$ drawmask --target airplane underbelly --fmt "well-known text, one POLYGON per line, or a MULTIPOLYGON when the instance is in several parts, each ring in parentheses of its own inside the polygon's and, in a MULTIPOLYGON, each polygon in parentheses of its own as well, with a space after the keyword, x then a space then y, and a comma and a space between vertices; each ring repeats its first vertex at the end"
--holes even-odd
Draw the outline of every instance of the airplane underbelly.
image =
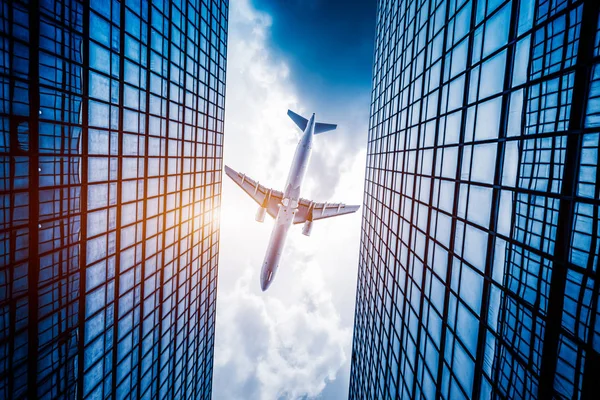
POLYGON ((275 227, 272 233, 267 252, 265 259, 265 264, 270 264, 273 269, 277 267, 279 260, 283 251, 287 235, 288 228, 284 225, 280 225, 275 227))
POLYGON ((264 291, 269 286, 273 279, 278 267, 283 251, 288 231, 293 221, 293 213, 290 208, 286 210, 281 210, 282 214, 277 217, 276 222, 271 235, 263 263, 261 274, 261 285, 264 291))
POLYGON ((300 188, 304 179, 304 178, 311 155, 311 145, 304 145, 299 147, 297 152, 294 158, 288 179, 288 183, 286 186, 286 190, 285 197, 291 198, 295 200, 298 200, 300 196, 300 188))

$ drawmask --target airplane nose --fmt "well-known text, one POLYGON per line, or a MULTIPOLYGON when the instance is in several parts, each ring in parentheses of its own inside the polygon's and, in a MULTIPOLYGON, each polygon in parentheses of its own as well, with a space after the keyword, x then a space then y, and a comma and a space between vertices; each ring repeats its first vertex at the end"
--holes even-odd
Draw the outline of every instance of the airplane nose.
POLYGON ((263 279, 261 279, 261 288, 263 292, 267 290, 270 284, 270 281, 263 279))
POLYGON ((261 272, 261 276, 260 280, 261 288, 263 292, 266 291, 271 284, 273 280, 273 272, 267 262, 265 262, 263 266, 263 270, 261 272))

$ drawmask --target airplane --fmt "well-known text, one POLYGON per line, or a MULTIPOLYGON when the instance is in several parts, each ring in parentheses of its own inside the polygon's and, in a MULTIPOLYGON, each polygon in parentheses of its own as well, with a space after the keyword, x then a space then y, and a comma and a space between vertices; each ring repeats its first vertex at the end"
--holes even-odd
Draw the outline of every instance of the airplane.
POLYGON ((300 197, 301 188, 311 155, 313 139, 315 135, 336 129, 337 125, 315 122, 315 113, 308 120, 288 109, 288 115, 292 120, 303 132, 296 149, 284 192, 267 188, 243 174, 237 172, 226 165, 225 172, 229 177, 259 204, 256 216, 256 222, 264 222, 265 213, 276 220, 271 235, 262 267, 260 280, 262 292, 266 290, 272 283, 280 261, 288 231, 292 224, 304 224, 302 232, 305 236, 310 236, 312 229, 313 221, 341 215, 353 213, 359 209, 358 205, 350 206, 340 203, 317 203, 300 197))

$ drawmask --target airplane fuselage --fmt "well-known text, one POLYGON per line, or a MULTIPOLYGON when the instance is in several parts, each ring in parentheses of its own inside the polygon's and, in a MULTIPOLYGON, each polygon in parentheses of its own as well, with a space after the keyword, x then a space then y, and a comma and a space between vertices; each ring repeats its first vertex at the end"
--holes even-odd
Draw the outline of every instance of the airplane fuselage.
POLYGON ((287 235, 289 229, 293 223, 295 215, 297 211, 301 187, 309 163, 312 150, 312 142, 314 137, 315 119, 314 112, 307 125, 297 146, 286 184, 282 202, 277 215, 261 270, 261 287, 264 292, 271 283, 277 270, 287 235))

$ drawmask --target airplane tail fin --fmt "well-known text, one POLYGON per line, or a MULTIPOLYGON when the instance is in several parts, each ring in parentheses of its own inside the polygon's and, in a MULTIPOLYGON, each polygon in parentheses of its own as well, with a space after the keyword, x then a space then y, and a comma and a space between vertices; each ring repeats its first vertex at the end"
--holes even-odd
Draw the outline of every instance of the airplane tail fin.
POLYGON ((315 125, 314 133, 317 134, 323 133, 328 131, 335 130, 337 126, 336 124, 321 123, 317 122, 315 125))
MULTIPOLYGON (((305 130, 308 123, 308 120, 290 110, 288 110, 287 114, 296 124, 303 132, 305 130)), ((314 133, 317 134, 323 133, 328 131, 335 130, 337 126, 336 124, 332 124, 316 122, 315 127, 314 133)))
POLYGON ((288 115, 301 130, 303 131, 305 130, 308 123, 308 120, 290 110, 288 110, 288 115))

